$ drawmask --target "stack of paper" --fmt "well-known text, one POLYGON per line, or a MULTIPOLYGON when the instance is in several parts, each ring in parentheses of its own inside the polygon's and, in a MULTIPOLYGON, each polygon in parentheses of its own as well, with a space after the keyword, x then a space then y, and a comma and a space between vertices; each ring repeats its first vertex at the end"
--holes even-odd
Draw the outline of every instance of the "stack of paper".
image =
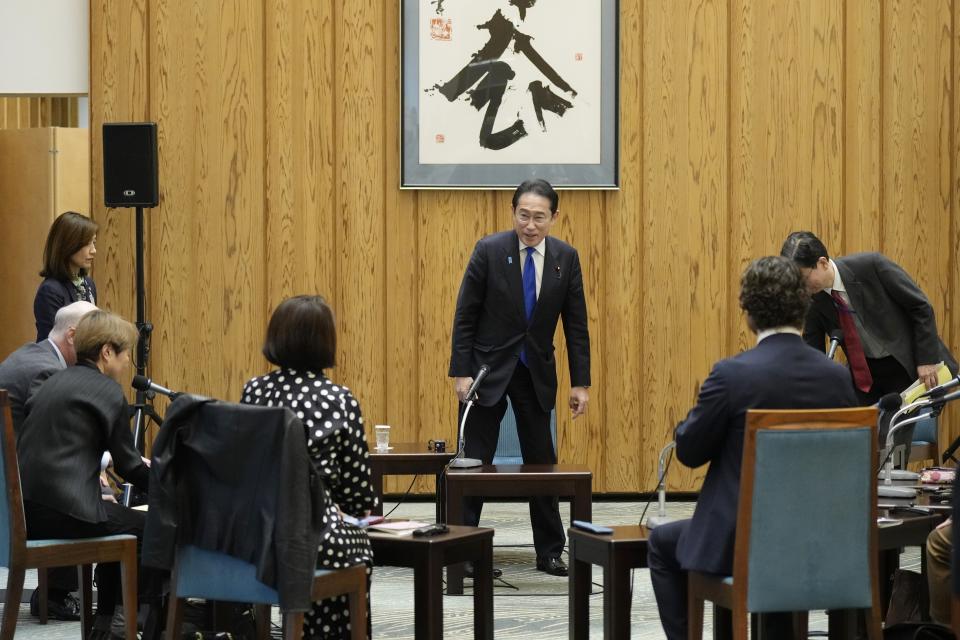
POLYGON ((392 520, 390 521, 384 521, 368 527, 369 530, 387 533, 400 536, 412 536, 414 530, 421 528, 430 526, 431 523, 417 521, 403 520, 392 520))
MULTIPOLYGON (((904 406, 910 404, 918 399, 921 394, 927 390, 924 383, 918 379, 901 394, 904 406)), ((942 362, 938 364, 937 375, 937 384, 940 385, 949 381, 952 377, 949 368, 942 362)))

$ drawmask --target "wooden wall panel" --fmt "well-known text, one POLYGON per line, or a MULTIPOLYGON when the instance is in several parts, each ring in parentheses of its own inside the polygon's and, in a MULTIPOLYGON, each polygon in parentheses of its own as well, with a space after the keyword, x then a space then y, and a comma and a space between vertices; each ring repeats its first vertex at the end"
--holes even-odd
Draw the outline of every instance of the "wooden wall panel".
POLYGON ((40 96, 0 96, 0 129, 13 129, 47 127, 77 127, 78 97, 40 96))
MULTIPOLYGON (((837 253, 878 248, 905 264, 931 296, 944 334, 956 351, 958 346, 958 127, 956 0, 812 0, 620 0, 620 192, 562 194, 557 236, 577 246, 584 266, 591 328, 594 382, 588 416, 571 424, 566 406, 569 376, 560 334, 560 461, 590 464, 598 492, 650 490, 654 480, 657 453, 691 405, 713 362, 752 345, 737 303, 740 272, 754 257, 777 253, 788 230, 809 227, 837 253)), ((478 237, 510 226, 509 192, 399 190, 399 0, 319 3, 299 0, 223 4, 148 0, 120 4, 95 0, 91 11, 91 110, 94 121, 153 119, 160 123, 161 207, 149 213, 149 304, 157 328, 152 374, 170 386, 235 399, 244 380, 268 367, 258 352, 268 316, 280 299, 302 291, 324 293, 338 314, 340 364, 330 375, 357 392, 368 423, 390 422, 395 440, 456 439, 456 405, 447 373, 453 312, 462 272, 478 237)), ((133 311, 131 214, 98 208, 102 230, 96 276, 106 302, 129 316, 133 311)), ((672 489, 695 489, 703 472, 674 467, 668 483, 672 489)), ((93 135, 94 203, 102 201, 99 136, 93 135)), ((31 111, 31 105, 8 101, 0 105, 2 122, 31 111)), ((960 432, 951 414, 943 437, 960 432)), ((393 479, 388 489, 405 490, 409 479, 393 479)))

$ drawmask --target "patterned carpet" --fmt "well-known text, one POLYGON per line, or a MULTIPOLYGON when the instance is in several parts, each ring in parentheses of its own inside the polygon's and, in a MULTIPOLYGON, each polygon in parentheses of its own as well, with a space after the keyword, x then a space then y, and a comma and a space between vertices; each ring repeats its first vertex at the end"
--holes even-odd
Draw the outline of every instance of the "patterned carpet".
MULTIPOLYGON (((537 572, 526 503, 490 503, 485 507, 482 525, 495 528, 494 564, 503 571, 502 579, 495 582, 494 596, 495 634, 499 639, 554 640, 567 637, 567 580, 537 572)), ((374 639, 413 639, 413 571, 400 568, 377 567, 373 573, 372 607, 374 639)), ((636 570, 633 577, 633 595, 631 639, 663 640, 663 635, 647 570, 636 570)), ((445 617, 444 634, 447 638, 472 638, 473 611, 472 598, 468 588, 466 596, 446 596, 443 603, 445 617)), ((80 623, 52 622, 43 628, 29 614, 28 605, 22 605, 16 639, 78 639, 80 623)), ((636 524, 643 507, 641 503, 597 502, 593 505, 594 521, 601 524, 636 524)), ((593 578, 595 584, 591 598, 591 638, 602 638, 602 575, 596 568, 593 578)), ((402 503, 391 516, 433 521, 433 503, 402 503)), ((692 511, 693 503, 670 503, 667 508, 670 516, 687 517, 692 511)), ((901 559, 903 567, 919 570, 919 554, 917 549, 908 549, 901 559)), ((826 618, 821 612, 810 617, 810 631, 826 631, 826 618)), ((29 594, 35 584, 35 574, 29 572, 25 593, 29 594)), ((711 615, 707 607, 705 637, 711 637, 711 615)), ((569 523, 569 508, 561 503, 561 512, 565 525, 569 523)), ((0 585, 6 583, 5 571, 0 571, 0 585)), ((387 512, 394 506, 387 503, 387 512)))

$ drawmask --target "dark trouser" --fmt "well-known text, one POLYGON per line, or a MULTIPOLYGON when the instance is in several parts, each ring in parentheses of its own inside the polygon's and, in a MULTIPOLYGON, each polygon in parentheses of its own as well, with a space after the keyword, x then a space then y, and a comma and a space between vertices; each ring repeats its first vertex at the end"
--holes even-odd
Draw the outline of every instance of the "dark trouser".
MULTIPOLYGON (((677 556, 677 548, 679 539, 692 521, 688 519, 661 525, 651 531, 648 539, 647 550, 647 560, 662 625, 668 640, 686 640, 688 632, 687 601, 688 597, 687 580, 687 572, 683 569, 677 556)), ((792 637, 792 619, 790 613, 767 613, 762 616, 758 624, 761 638, 785 638, 792 637)), ((728 631, 723 637, 732 637, 728 631)), ((714 624, 718 624, 716 618, 714 624)))
MULTIPOLYGON (((464 430, 466 456, 480 459, 484 464, 491 464, 495 453, 499 435, 500 424, 505 414, 509 397, 516 418, 519 441, 524 464, 556 464, 557 459, 550 432, 550 411, 544 411, 537 400, 530 373, 526 366, 518 363, 506 390, 505 396, 492 406, 473 406, 468 417, 464 430)), ((534 540, 537 556, 541 558, 559 557, 565 545, 565 535, 560 517, 557 497, 544 496, 529 499, 529 508, 534 540)), ((464 498, 464 523, 476 527, 479 523, 484 499, 477 497, 464 498)))
MULTIPOLYGON (((136 535, 137 539, 137 553, 139 561, 146 513, 130 509, 114 503, 104 502, 107 518, 104 522, 92 523, 74 518, 49 507, 34 502, 24 501, 24 507, 28 539, 48 539, 52 538, 73 539, 122 534, 136 535)), ((97 565, 95 574, 98 591, 97 615, 112 615, 121 594, 119 563, 102 563, 97 565)), ((157 571, 138 567, 138 594, 141 601, 159 598, 160 593, 160 577, 157 571)))
POLYGON ((863 392, 855 388, 858 399, 863 406, 877 403, 883 396, 889 393, 901 393, 917 379, 917 371, 907 372, 901 364, 892 356, 881 358, 866 358, 873 381, 871 389, 867 392, 863 392))
POLYGON ((52 601, 61 601, 65 599, 68 593, 78 590, 78 578, 75 568, 69 567, 59 567, 49 569, 47 573, 48 577, 48 598, 52 601))

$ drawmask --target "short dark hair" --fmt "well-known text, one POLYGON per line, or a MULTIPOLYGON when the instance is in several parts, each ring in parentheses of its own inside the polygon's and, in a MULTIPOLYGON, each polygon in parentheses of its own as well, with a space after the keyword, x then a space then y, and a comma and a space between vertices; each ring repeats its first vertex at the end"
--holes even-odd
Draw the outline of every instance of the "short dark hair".
POLYGON ((789 234, 782 247, 780 255, 790 259, 802 267, 811 268, 815 267, 820 257, 829 259, 829 255, 825 246, 811 231, 796 231, 789 234))
POLYGON ((559 196, 550 183, 542 179, 529 179, 520 184, 514 192, 512 200, 512 206, 515 211, 517 207, 520 197, 527 193, 531 193, 549 199, 551 213, 556 213, 558 208, 559 196))
POLYGON ((269 322, 262 351, 267 360, 278 367, 317 372, 335 366, 336 342, 336 332, 333 312, 322 296, 313 295, 301 295, 286 299, 277 306, 269 322))
MULTIPOLYGON (((98 230, 98 225, 90 218, 74 211, 67 211, 56 218, 49 230, 44 249, 43 258, 43 265, 40 276, 45 278, 49 277, 65 281, 72 279, 70 259, 74 254, 92 241, 98 230)), ((85 276, 87 271, 81 268, 78 275, 85 276)))
POLYGON ((810 297, 798 267, 793 261, 781 256, 769 256, 759 258, 750 263, 741 277, 740 306, 750 317, 757 331, 783 326, 802 327, 810 302, 810 297))

